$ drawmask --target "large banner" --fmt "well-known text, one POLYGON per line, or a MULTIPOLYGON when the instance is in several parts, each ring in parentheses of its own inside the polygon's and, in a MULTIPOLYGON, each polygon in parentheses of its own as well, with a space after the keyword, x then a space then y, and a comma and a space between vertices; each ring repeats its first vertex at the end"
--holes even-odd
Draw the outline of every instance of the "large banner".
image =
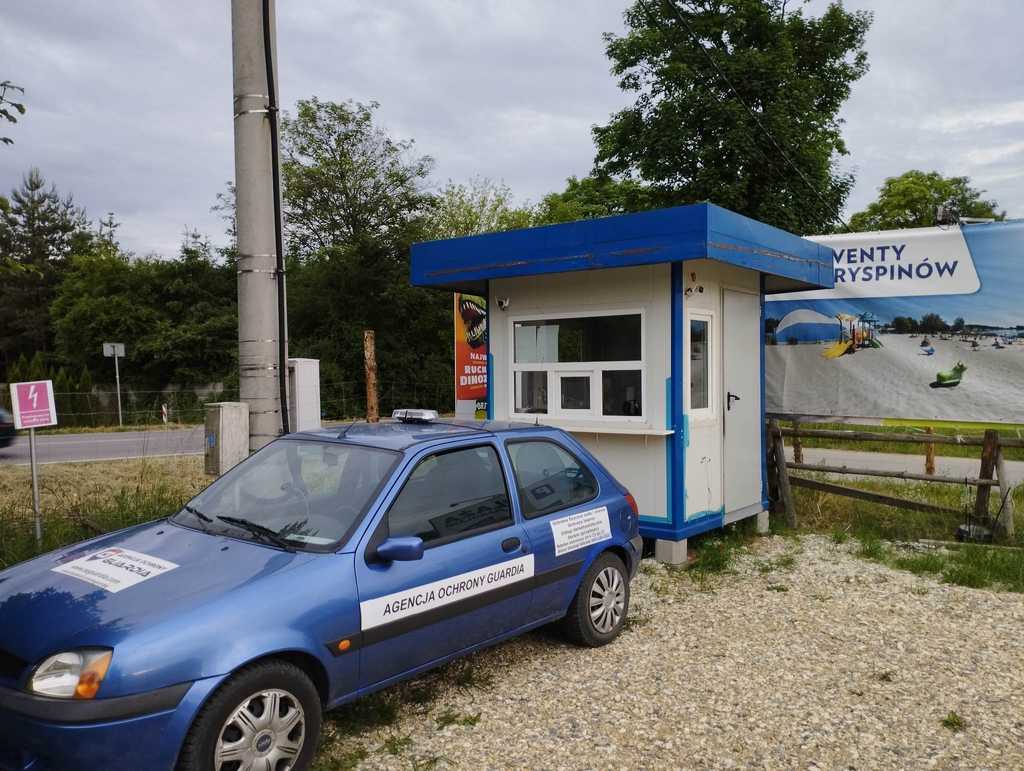
POLYGON ((859 418, 1024 423, 1024 221, 809 237, 832 248, 836 288, 771 296, 766 303, 766 399, 769 412, 859 418))
POLYGON ((458 417, 486 418, 487 380, 487 320, 486 299, 480 296, 460 293, 454 294, 455 376, 455 412, 458 417))

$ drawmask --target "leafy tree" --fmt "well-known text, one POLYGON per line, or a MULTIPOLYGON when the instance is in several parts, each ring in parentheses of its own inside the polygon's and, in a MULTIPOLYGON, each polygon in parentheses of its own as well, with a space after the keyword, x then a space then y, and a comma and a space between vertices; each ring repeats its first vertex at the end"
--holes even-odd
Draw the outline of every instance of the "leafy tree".
MULTIPOLYGON (((425 187, 432 160, 412 155, 413 142, 393 139, 372 121, 377 104, 334 103, 315 100, 300 101, 296 115, 283 120, 284 207, 292 259, 289 271, 289 334, 291 354, 320 358, 325 409, 340 409, 340 382, 362 381, 362 334, 364 329, 376 330, 378 368, 382 387, 397 381, 450 379, 452 348, 450 295, 409 286, 408 245, 429 235, 428 221, 435 204, 425 187)), ((347 393, 359 395, 360 389, 352 388, 347 393)))
POLYGON ((931 334, 947 331, 949 326, 938 314, 932 313, 928 313, 922 317, 918 325, 920 331, 924 333, 931 334))
POLYGON ((649 203, 661 206, 708 200, 799 234, 830 231, 853 185, 853 175, 836 170, 837 158, 848 153, 840 132, 839 110, 850 94, 851 85, 867 71, 867 57, 863 47, 872 16, 866 12, 848 12, 838 3, 831 3, 820 17, 805 16, 800 9, 786 13, 786 0, 637 0, 625 11, 626 34, 606 34, 606 50, 622 90, 635 95, 635 102, 592 130, 598 148, 594 166, 600 174, 648 183, 656 199, 649 203))
POLYGON ((1007 213, 998 211, 997 201, 982 199, 982 191, 971 187, 969 177, 944 177, 937 172, 924 172, 917 170, 910 170, 899 176, 887 178, 879 189, 879 197, 864 210, 856 213, 850 219, 850 231, 866 231, 933 226, 937 224, 937 208, 941 205, 949 205, 962 216, 999 219, 1004 219, 1007 213))
POLYGON ((429 156, 412 156, 414 144, 411 140, 394 140, 372 121, 377 104, 323 102, 316 98, 298 102, 295 116, 285 115, 282 121, 282 173, 286 225, 291 253, 300 259, 343 245, 381 244, 390 258, 399 259, 409 239, 409 226, 419 222, 429 210, 430 198, 423 185, 434 163, 429 156))
POLYGON ((78 425, 94 425, 95 423, 93 412, 93 380, 90 372, 87 366, 83 366, 76 385, 77 396, 75 404, 75 411, 78 416, 78 425))
POLYGON ((918 331, 918 324, 916 320, 911 317, 901 316, 897 316, 892 321, 893 330, 897 333, 904 334, 913 333, 918 331))
POLYGON ((0 362, 6 367, 19 353, 50 352, 54 348, 49 308, 65 270, 69 257, 73 252, 90 250, 93 238, 83 211, 69 196, 61 196, 54 185, 48 186, 38 170, 33 168, 22 180, 21 186, 12 191, 8 205, 0 211, 0 362))
MULTIPOLYGON (((24 88, 16 85, 8 80, 0 81, 0 118, 12 124, 17 123, 18 117, 25 114, 26 108, 24 104, 13 100, 9 95, 15 93, 24 94, 24 88)), ((0 135, 0 144, 11 145, 14 140, 6 136, 0 135)))
POLYGON ((111 363, 101 355, 103 341, 124 341, 127 350, 121 378, 128 384, 156 389, 171 384, 192 385, 221 380, 235 368, 237 340, 236 276, 233 267, 216 264, 207 241, 194 234, 187 234, 177 260, 141 259, 129 261, 102 251, 74 256, 67 274, 61 285, 51 311, 55 320, 57 349, 63 361, 76 367, 85 367, 113 378, 111 363))
POLYGON ((651 187, 631 179, 617 179, 602 174, 583 178, 569 177, 564 192, 548 194, 542 201, 536 213, 535 220, 537 224, 550 224, 639 211, 659 207, 661 198, 651 187))
POLYGON ((951 331, 956 332, 960 332, 964 329, 965 325, 965 319, 962 317, 957 317, 954 321, 950 328, 951 331))
POLYGON ((528 227, 532 224, 533 212, 529 206, 516 206, 510 189, 505 185, 478 176, 466 184, 457 184, 450 181, 435 198, 427 221, 425 235, 430 239, 441 239, 528 227))

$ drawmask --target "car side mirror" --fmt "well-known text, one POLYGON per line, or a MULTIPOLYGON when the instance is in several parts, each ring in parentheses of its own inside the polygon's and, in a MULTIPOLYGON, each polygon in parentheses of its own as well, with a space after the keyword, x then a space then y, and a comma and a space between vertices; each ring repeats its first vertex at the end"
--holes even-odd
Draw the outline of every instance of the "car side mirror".
POLYGON ((391 537, 387 539, 376 548, 376 556, 380 559, 386 561, 413 561, 422 559, 424 552, 424 544, 421 538, 413 536, 403 536, 401 537, 391 537))

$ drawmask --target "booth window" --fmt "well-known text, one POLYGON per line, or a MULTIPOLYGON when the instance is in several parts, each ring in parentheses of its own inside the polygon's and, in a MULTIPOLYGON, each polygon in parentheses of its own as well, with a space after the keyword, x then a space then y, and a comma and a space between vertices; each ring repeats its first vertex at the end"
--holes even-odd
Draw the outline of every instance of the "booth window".
POLYGON ((413 472, 388 512, 387 521, 390 536, 418 536, 429 546, 512 524, 513 520, 503 472, 494 446, 486 445, 431 455, 421 461, 413 472))
POLYGON ((566 417, 588 417, 643 418, 643 321, 641 313, 633 312, 514 320, 513 327, 514 412, 519 413, 541 413, 566 417))
POLYGON ((572 507, 594 499, 598 492, 597 482, 592 473, 571 454, 558 445, 550 441, 516 441, 507 445, 517 485, 521 509, 524 517, 531 518, 572 507))
POLYGON ((710 386, 711 368, 711 321, 709 317, 691 317, 690 322, 689 360, 690 382, 690 393, 689 406, 690 410, 704 410, 711 408, 711 390, 710 386))

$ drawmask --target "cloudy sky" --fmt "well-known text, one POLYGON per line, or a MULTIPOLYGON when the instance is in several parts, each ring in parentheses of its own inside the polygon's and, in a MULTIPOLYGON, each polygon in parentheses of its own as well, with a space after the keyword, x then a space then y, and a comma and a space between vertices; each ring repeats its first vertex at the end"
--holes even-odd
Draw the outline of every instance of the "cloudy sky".
MULTIPOLYGON (((284 106, 311 95, 330 100, 379 101, 381 122, 394 136, 415 139, 419 150, 436 158, 435 185, 479 175, 505 181, 520 198, 534 200, 589 170, 594 153, 589 128, 628 102, 609 74, 600 34, 621 29, 622 0, 278 0, 280 91, 284 106)), ((208 209, 233 174, 229 0, 9 0, 0 11, 0 77, 24 85, 29 112, 18 125, 5 130, 17 143, 0 149, 0 191, 12 188, 29 167, 36 166, 63 191, 70 191, 94 219, 111 210, 122 223, 121 244, 137 253, 174 254, 185 226, 195 227, 221 241, 223 226, 208 209)), ((848 0, 847 7, 874 10, 875 22, 867 42, 872 71, 858 83, 844 113, 850 155, 845 162, 859 178, 847 211, 855 211, 870 201, 883 178, 913 167, 969 176, 1013 216, 1024 216, 1024 69, 1018 60, 1024 7, 1020 0, 873 0, 848 0)), ((810 0, 808 12, 819 12, 826 0, 810 0)))

